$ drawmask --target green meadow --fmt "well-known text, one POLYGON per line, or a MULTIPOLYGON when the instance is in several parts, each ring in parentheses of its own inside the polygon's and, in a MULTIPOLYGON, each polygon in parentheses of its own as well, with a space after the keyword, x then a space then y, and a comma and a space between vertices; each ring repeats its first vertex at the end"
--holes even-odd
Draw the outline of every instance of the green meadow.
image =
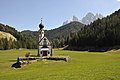
POLYGON ((77 51, 59 50, 55 49, 54 51, 53 49, 53 55, 58 56, 69 56, 69 60, 68 62, 62 61, 51 61, 45 60, 37 62, 37 61, 33 63, 28 65, 22 66, 22 68, 17 69, 11 68, 11 66, 14 62, 15 63, 16 58, 19 57, 23 56, 28 52, 32 53, 33 54, 37 54, 37 50, 12 50, 0 51, 0 80, 120 80, 120 54, 116 54, 107 52, 91 52, 77 51))

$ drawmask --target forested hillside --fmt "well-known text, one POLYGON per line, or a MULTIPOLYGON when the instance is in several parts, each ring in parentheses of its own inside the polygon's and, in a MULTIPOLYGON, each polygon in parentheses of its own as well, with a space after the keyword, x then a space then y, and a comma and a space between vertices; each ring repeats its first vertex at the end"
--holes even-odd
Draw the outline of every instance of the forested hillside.
POLYGON ((58 28, 46 31, 46 36, 51 40, 58 38, 59 40, 59 38, 63 38, 67 36, 71 33, 74 33, 80 30, 84 25, 82 23, 75 21, 70 23, 69 23, 58 28))
POLYGON ((0 50, 2 50, 13 49, 15 46, 17 40, 14 36, 9 33, 4 32, 0 31, 0 50))
POLYGON ((29 48, 27 49, 37 48, 37 41, 35 37, 34 36, 30 36, 26 34, 24 34, 20 32, 19 32, 14 28, 10 26, 2 24, 0 24, 0 31, 9 33, 15 37, 16 39, 16 40, 11 42, 11 40, 7 40, 9 39, 3 37, 3 39, 1 36, 0 43, 0 50, 4 50, 5 48, 5 50, 9 49, 18 48, 29 48))
POLYGON ((89 25, 86 26, 82 28, 81 29, 75 36, 71 37, 71 39, 68 44, 70 46, 67 48, 75 50, 89 50, 98 51, 96 50, 102 51, 107 50, 114 46, 120 46, 120 10, 119 10, 115 12, 109 16, 106 17, 102 19, 99 19, 95 21, 89 25), (104 48, 107 47, 106 49, 104 48))
POLYGON ((74 22, 71 22, 58 28, 51 30, 46 31, 46 35, 48 38, 52 43, 53 47, 56 47, 54 48, 58 47, 57 48, 62 47, 66 46, 68 43, 67 41, 68 37, 70 34, 78 32, 84 25, 81 23, 76 21, 72 21, 74 22))

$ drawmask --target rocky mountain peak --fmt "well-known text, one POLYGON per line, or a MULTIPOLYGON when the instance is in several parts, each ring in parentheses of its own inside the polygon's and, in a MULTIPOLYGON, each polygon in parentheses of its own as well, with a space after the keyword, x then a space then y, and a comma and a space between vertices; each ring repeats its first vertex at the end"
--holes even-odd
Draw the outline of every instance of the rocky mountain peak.
POLYGON ((89 12, 90 13, 87 13, 85 17, 82 18, 82 23, 87 25, 96 20, 99 18, 102 19, 104 17, 99 13, 98 12, 95 16, 93 13, 89 12))
POLYGON ((79 18, 75 16, 72 17, 72 18, 63 22, 63 25, 65 25, 69 23, 74 21, 78 21, 79 23, 79 18))

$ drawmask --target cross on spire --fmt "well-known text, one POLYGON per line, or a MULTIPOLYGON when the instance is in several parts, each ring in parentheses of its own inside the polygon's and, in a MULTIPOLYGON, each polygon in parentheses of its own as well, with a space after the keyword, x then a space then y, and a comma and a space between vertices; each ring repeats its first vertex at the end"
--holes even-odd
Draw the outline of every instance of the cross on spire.
POLYGON ((42 22, 42 17, 41 19, 41 24, 42 22))

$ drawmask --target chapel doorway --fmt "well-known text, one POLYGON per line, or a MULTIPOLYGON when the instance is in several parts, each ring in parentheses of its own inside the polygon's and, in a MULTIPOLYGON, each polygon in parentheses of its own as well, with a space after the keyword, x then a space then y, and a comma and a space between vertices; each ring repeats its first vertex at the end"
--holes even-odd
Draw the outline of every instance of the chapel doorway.
POLYGON ((43 51, 43 56, 47 56, 47 51, 43 51))

